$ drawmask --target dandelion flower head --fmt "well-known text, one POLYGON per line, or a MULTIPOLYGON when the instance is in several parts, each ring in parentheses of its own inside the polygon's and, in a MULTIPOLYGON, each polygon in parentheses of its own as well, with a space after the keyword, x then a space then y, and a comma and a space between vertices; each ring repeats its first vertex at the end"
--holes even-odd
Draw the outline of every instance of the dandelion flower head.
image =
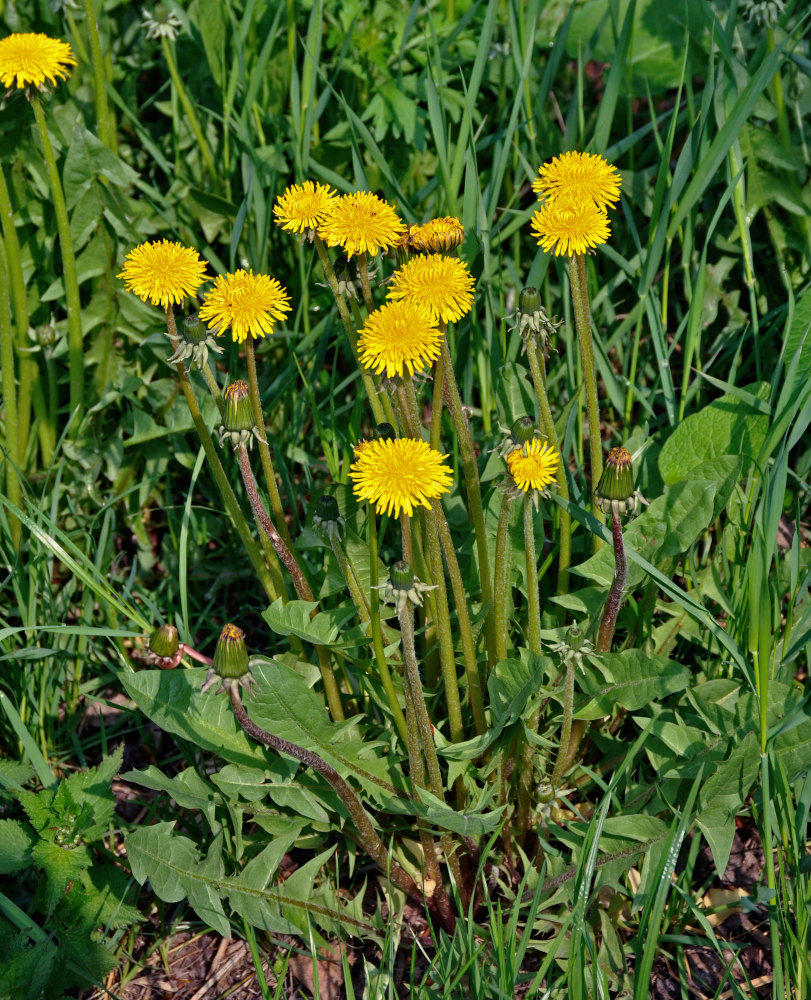
POLYGON ((324 221, 331 204, 336 198, 335 191, 327 185, 308 180, 299 185, 291 185, 278 197, 273 209, 278 224, 286 231, 302 234, 315 231, 324 221))
POLYGON ((432 500, 449 491, 452 484, 452 471, 443 461, 448 457, 432 449, 428 443, 417 439, 400 438, 369 441, 356 449, 349 476, 353 483, 353 491, 358 498, 374 503, 378 511, 397 517, 401 511, 412 517, 416 504, 430 509, 432 500))
POLYGON ((387 297, 394 300, 408 298, 415 300, 428 308, 437 322, 456 322, 472 309, 474 282, 465 263, 456 258, 437 254, 414 257, 392 275, 387 297))
POLYGON ((517 487, 524 492, 535 490, 543 491, 548 485, 555 482, 554 475, 558 467, 559 455, 552 446, 537 439, 532 439, 509 453, 506 459, 507 467, 517 487))
POLYGON ((125 287, 143 300, 166 309, 171 305, 181 303, 186 296, 194 296, 200 286, 206 279, 206 263, 200 257, 198 252, 179 243, 164 239, 160 242, 144 243, 134 248, 126 257, 121 272, 116 276, 124 281, 125 287))
POLYGON ((0 40, 0 82, 8 89, 23 89, 30 84, 40 88, 47 82, 54 86, 58 78, 67 79, 71 67, 76 65, 77 61, 69 44, 41 33, 15 33, 0 40))
POLYGON ((537 178, 533 181, 532 186, 539 199, 588 199, 604 211, 618 202, 621 179, 615 167, 599 155, 571 151, 554 158, 551 162, 540 167, 537 178))
POLYGON ((411 375, 437 359, 441 351, 442 333, 437 327, 429 311, 417 301, 406 299, 385 303, 369 315, 360 333, 357 346, 360 360, 365 367, 388 378, 404 375, 404 371, 411 375))
POLYGON ((256 274, 239 268, 236 272, 218 276, 198 315, 219 335, 230 326, 234 342, 242 343, 249 335, 256 338, 272 332, 276 322, 283 320, 291 310, 290 299, 286 289, 275 279, 265 274, 256 274))
POLYGON ((326 241, 329 246, 342 246, 347 257, 366 252, 373 256, 381 249, 386 249, 398 243, 406 228, 393 208, 389 204, 370 192, 357 192, 336 197, 330 204, 326 216, 317 229, 318 235, 326 241))
POLYGON ((578 200, 553 198, 545 202, 532 218, 531 229, 539 245, 546 251, 552 251, 558 256, 564 255, 585 254, 588 249, 606 242, 610 234, 609 220, 605 212, 596 206, 593 201, 582 198, 578 200))
POLYGON ((451 251, 459 247, 464 241, 464 229, 458 218, 452 217, 441 217, 411 229, 409 233, 409 244, 411 248, 423 253, 438 253, 451 251))

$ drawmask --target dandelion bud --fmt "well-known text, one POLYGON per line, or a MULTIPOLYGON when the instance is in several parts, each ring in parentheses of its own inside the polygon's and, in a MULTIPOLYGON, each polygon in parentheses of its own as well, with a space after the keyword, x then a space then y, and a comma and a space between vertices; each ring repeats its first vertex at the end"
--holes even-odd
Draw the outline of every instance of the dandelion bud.
POLYGON ((178 330, 178 341, 174 354, 168 359, 169 363, 189 362, 202 368, 207 364, 209 349, 220 355, 224 349, 215 342, 211 333, 199 318, 197 314, 193 313, 185 317, 178 330))
POLYGON ((247 444, 250 448, 252 444, 256 423, 248 383, 243 380, 235 380, 224 392, 224 405, 223 422, 219 433, 221 446, 227 438, 235 449, 241 444, 247 444))
POLYGON ((168 624, 163 624, 154 631, 149 641, 149 651, 159 658, 171 658, 176 654, 179 646, 178 631, 175 626, 168 624))
POLYGON ((412 249, 424 253, 447 253, 456 249, 464 243, 464 229, 458 218, 452 217, 442 217, 430 221, 423 225, 412 228, 408 235, 408 241, 412 249))
POLYGON ((338 292, 342 295, 360 301, 362 291, 360 287, 360 283, 357 277, 357 268, 349 258, 345 255, 341 253, 335 261, 334 270, 338 285, 338 292))
POLYGON ((436 585, 428 585, 421 582, 415 577, 409 564, 402 560, 398 560, 390 568, 388 581, 374 589, 382 590, 384 602, 396 604, 399 613, 403 612, 409 601, 416 606, 422 606, 422 594, 431 590, 435 589, 436 585))
POLYGON ((313 517, 312 524, 314 531, 322 537, 325 537, 331 541, 334 536, 340 540, 345 529, 345 520, 341 514, 336 498, 330 494, 324 494, 317 500, 316 511, 313 517))
POLYGON ((610 450, 598 485, 594 493, 594 503, 606 514, 620 515, 634 511, 638 505, 634 487, 631 455, 625 447, 617 447, 610 450))
POLYGON ((529 416, 525 415, 516 420, 513 424, 511 430, 511 435, 516 445, 520 445, 530 441, 535 437, 535 428, 534 421, 529 416))
POLYGON ((376 427, 376 431, 378 439, 383 440, 392 440, 396 439, 396 432, 393 426, 387 422, 381 422, 376 427))
POLYGON ((548 342, 562 322, 552 322, 541 304, 541 298, 539 290, 533 286, 527 286, 520 293, 517 313, 519 331, 524 341, 524 352, 529 342, 534 341, 540 349, 546 352, 548 342))
POLYGON ((234 624, 226 624, 223 628, 215 650, 212 669, 221 679, 239 679, 249 671, 248 654, 243 630, 234 624))

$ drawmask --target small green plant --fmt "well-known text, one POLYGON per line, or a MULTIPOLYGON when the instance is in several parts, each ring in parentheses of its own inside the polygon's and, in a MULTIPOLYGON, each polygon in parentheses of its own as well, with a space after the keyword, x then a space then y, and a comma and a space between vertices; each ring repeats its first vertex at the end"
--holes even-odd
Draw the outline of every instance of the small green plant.
POLYGON ((4 765, 0 770, 4 800, 18 803, 25 818, 0 818, 0 873, 4 876, 0 898, 0 997, 18 1000, 60 997, 73 987, 90 985, 103 977, 117 963, 110 950, 118 931, 142 920, 132 901, 134 888, 128 873, 112 860, 102 838, 111 831, 116 801, 110 786, 122 763, 122 746, 97 766, 71 775, 38 790, 25 788, 24 766, 4 765))

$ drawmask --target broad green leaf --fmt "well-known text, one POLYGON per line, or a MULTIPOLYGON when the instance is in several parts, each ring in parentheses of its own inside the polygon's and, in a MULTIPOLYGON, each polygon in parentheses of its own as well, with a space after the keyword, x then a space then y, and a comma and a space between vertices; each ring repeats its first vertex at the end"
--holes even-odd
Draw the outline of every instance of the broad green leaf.
MULTIPOLYGON (((249 715, 257 725, 279 737, 317 753, 343 776, 353 775, 365 788, 384 801, 392 797, 408 801, 408 794, 395 786, 403 780, 386 760, 376 758, 374 747, 361 741, 346 739, 347 725, 330 722, 324 701, 297 672, 277 662, 254 656, 250 663, 260 691, 246 705, 249 715)), ((199 689, 207 673, 203 669, 142 671, 122 676, 122 683, 143 712, 165 731, 184 738, 234 764, 264 769, 274 752, 249 738, 235 720, 227 696, 211 691, 201 697, 199 689)))
POLYGON ((728 862, 735 831, 735 817, 757 777, 760 759, 758 743, 755 734, 750 732, 740 742, 735 744, 728 758, 716 766, 702 786, 699 798, 701 807, 696 814, 696 823, 704 834, 710 847, 719 877, 723 873, 728 862))
POLYGON ((231 762, 248 766, 263 767, 266 757, 264 748, 250 739, 236 722, 227 697, 210 694, 204 697, 200 696, 199 690, 206 677, 207 670, 199 668, 188 670, 150 670, 120 675, 122 685, 144 714, 166 732, 184 739, 231 762))
POLYGON ((394 797, 408 801, 402 777, 390 761, 375 757, 375 747, 369 743, 346 737, 347 724, 333 724, 329 719, 324 701, 297 672, 281 664, 254 656, 252 660, 254 676, 260 688, 248 708, 251 717, 257 725, 279 737, 316 753, 345 777, 353 775, 367 791, 383 802, 394 797))
POLYGON ((263 612, 263 617, 271 629, 277 634, 285 636, 293 634, 302 639, 317 645, 334 645, 341 628, 355 613, 354 608, 346 606, 317 613, 311 617, 312 611, 318 607, 317 603, 292 599, 285 606, 280 598, 263 612))
POLYGON ((778 735, 774 742, 773 751, 785 771, 787 780, 790 784, 808 770, 811 759, 811 718, 803 723, 778 735))
POLYGON ((475 806, 466 808, 464 812, 457 812, 426 790, 418 788, 417 792, 420 799, 419 814, 431 825, 465 836, 480 836, 491 832, 501 824, 504 806, 488 812, 482 812, 482 805, 493 796, 490 792, 485 792, 482 800, 475 806))
MULTIPOLYGON (((740 475, 741 459, 735 456, 724 456, 711 463, 705 463, 695 470, 696 476, 677 483, 669 488, 667 493, 653 501, 648 508, 628 525, 623 532, 626 549, 631 549, 652 564, 658 565, 686 551, 713 522, 726 503, 740 475)), ((604 586, 610 586, 614 572, 614 555, 612 546, 603 546, 598 553, 577 567, 573 567, 573 572, 591 579, 604 586)), ((645 571, 629 558, 627 584, 628 589, 637 586, 645 577, 645 571)))
POLYGON ((211 844, 207 859, 201 860, 197 847, 191 840, 173 832, 174 823, 170 821, 134 830, 126 839, 127 853, 134 877, 141 885, 148 879, 155 894, 165 902, 177 902, 186 898, 200 918, 224 937, 230 937, 231 929, 221 903, 221 888, 224 872, 221 856, 222 838, 219 834, 211 844))
POLYGON ((266 783, 267 772, 258 768, 253 768, 232 764, 228 764, 211 775, 211 781, 229 798, 234 799, 241 798, 250 802, 260 801, 267 797, 269 787, 266 783))
MULTIPOLYGON (((757 457, 768 432, 769 420, 767 415, 759 412, 735 395, 728 394, 708 405, 679 424, 663 446, 659 455, 659 468, 665 483, 672 484, 687 477, 698 465, 709 460, 718 460, 722 456, 744 456, 748 461, 757 457)), ((770 383, 760 382, 741 388, 762 400, 768 400, 771 392, 770 383)))
MULTIPOLYGON (((580 680, 580 686, 591 699, 582 709, 587 713, 596 708, 602 716, 610 714, 616 704, 628 711, 635 711, 674 692, 681 691, 689 683, 690 675, 689 669, 665 657, 647 653, 639 649, 631 649, 618 653, 607 654, 589 658, 613 679, 607 681, 597 673, 587 672, 580 680)), ((579 708, 576 714, 580 716, 579 708)))
POLYGON ((216 805, 219 797, 211 786, 191 767, 185 769, 174 777, 168 777, 157 767, 150 765, 145 771, 133 771, 122 774, 122 778, 145 787, 168 794, 181 808, 200 810, 206 817, 212 829, 218 829, 219 825, 215 818, 216 805))
MULTIPOLYGON (((297 934, 301 928, 299 922, 291 922, 279 912, 279 902, 277 894, 268 888, 285 854, 292 846, 295 836, 287 835, 276 838, 259 854, 246 865, 237 877, 225 879, 222 886, 223 895, 227 896, 233 910, 254 926, 274 934, 297 934)), ((328 853, 334 852, 333 847, 328 853)))
POLYGON ((37 841, 37 837, 29 825, 14 819, 1 819, 0 824, 0 875, 7 874, 27 868, 31 863, 31 850, 37 841))
POLYGON ((536 696, 542 684, 545 670, 552 662, 549 657, 537 657, 533 653, 519 659, 512 659, 500 662, 496 666, 487 681, 489 707, 491 712, 491 722, 488 734, 494 737, 505 727, 521 718, 532 698, 536 696))
POLYGON ((138 174, 117 157, 94 135, 78 123, 74 127, 70 145, 66 154, 63 172, 64 191, 67 208, 72 209, 90 185, 96 184, 98 176, 103 176, 112 184, 123 187, 138 180, 138 174))
POLYGON ((784 355, 787 366, 799 349, 800 351, 800 362, 798 368, 798 379, 807 374, 811 366, 811 291, 806 290, 796 303, 791 325, 786 339, 784 355))
POLYGON ((64 847, 41 839, 31 850, 32 863, 35 867, 42 868, 46 876, 45 911, 51 915, 64 894, 69 882, 76 880, 84 870, 92 865, 92 855, 89 849, 83 846, 73 847, 64 847))
MULTIPOLYGON (((683 53, 685 42, 694 47, 696 56, 703 64, 707 58, 700 44, 706 33, 701 0, 686 0, 669 10, 670 16, 662 16, 658 0, 637 0, 634 14, 632 56, 626 72, 633 75, 633 94, 639 89, 653 93, 677 86, 681 79, 683 53)), ((619 29, 625 20, 631 0, 622 0, 617 4, 607 4, 602 0, 587 0, 574 7, 566 53, 572 58, 577 58, 586 50, 590 57, 607 63, 614 63, 619 29)))

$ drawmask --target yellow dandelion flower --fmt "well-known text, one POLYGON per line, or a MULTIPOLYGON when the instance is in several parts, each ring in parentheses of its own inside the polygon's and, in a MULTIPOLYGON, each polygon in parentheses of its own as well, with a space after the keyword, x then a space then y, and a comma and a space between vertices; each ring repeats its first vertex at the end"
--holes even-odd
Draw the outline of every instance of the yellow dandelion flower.
POLYGON ((67 79, 70 73, 70 68, 78 63, 69 44, 40 33, 18 33, 7 36, 0 41, 0 82, 8 89, 23 89, 30 84, 40 88, 47 82, 54 86, 58 78, 67 79))
POLYGON ((335 192, 331 187, 308 180, 302 184, 289 186, 277 200, 273 210, 277 223, 286 231, 303 234, 313 232, 323 223, 330 205, 336 198, 335 192))
POLYGON ((413 227, 409 232, 409 243, 411 248, 423 253, 433 253, 448 252, 459 247, 464 242, 464 229, 460 221, 454 217, 441 217, 430 221, 420 226, 413 227))
POLYGON ((421 440, 400 438, 369 441, 355 449, 355 462, 351 465, 349 476, 353 483, 353 491, 358 498, 374 503, 378 511, 397 517, 402 510, 411 518, 416 504, 429 508, 433 499, 448 491, 452 484, 452 471, 443 461, 447 457, 432 449, 428 443, 421 440))
POLYGON ((517 487, 524 492, 535 490, 542 491, 550 484, 555 482, 554 474, 558 467, 559 455, 551 446, 536 439, 532 439, 509 453, 506 459, 508 469, 517 487))
POLYGON ((290 299, 286 290, 276 279, 239 268, 236 272, 218 276, 211 291, 206 295, 204 304, 199 311, 199 316, 218 336, 230 326, 233 342, 242 343, 249 335, 256 338, 272 332, 276 322, 283 320, 291 310, 290 299))
POLYGON ((456 258, 434 254, 414 258, 393 274, 389 287, 388 297, 395 300, 409 298, 417 301, 429 309, 436 322, 456 322, 472 309, 474 281, 465 263, 456 258))
POLYGON ((429 311, 413 299, 385 303, 369 315, 360 333, 358 344, 359 359, 365 367, 388 378, 402 376, 405 370, 410 376, 439 357, 441 351, 442 333, 437 327, 429 311))
POLYGON ((127 254, 121 272, 116 276, 124 281, 125 287, 143 300, 167 309, 170 305, 181 303, 186 296, 193 296, 206 278, 206 263, 200 257, 198 251, 164 239, 158 242, 140 244, 127 254))
POLYGON ((358 192, 338 197, 331 202, 324 220, 317 228, 317 234, 331 246, 342 246, 347 257, 366 252, 373 256, 381 249, 386 249, 396 244, 406 229, 393 208, 386 202, 369 192, 358 192))
POLYGON ((531 184, 539 199, 563 198, 590 199, 596 206, 604 211, 618 202, 621 179, 615 167, 599 155, 573 151, 554 158, 551 162, 540 167, 538 176, 531 184))
POLYGON ((532 218, 531 229, 541 247, 558 255, 583 254, 589 249, 605 242, 611 234, 607 214, 597 207, 593 201, 584 199, 576 200, 554 198, 545 202, 532 218))

